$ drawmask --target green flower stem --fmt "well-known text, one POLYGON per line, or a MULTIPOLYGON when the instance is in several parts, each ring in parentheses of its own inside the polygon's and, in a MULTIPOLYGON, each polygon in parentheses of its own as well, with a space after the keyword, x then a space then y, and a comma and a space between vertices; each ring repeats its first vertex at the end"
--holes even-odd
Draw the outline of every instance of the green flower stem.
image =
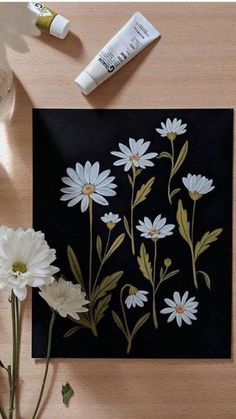
POLYGON ((193 200, 193 208, 192 215, 191 230, 191 239, 193 245, 194 235, 194 222, 195 218, 196 204, 197 201, 195 200, 193 200))
POLYGON ((9 379, 9 383, 11 383, 10 387, 9 408, 9 419, 12 419, 13 417, 15 406, 16 389, 17 385, 18 375, 19 362, 20 340, 19 309, 18 304, 18 300, 12 290, 11 297, 11 305, 12 327, 12 359, 11 376, 11 380, 9 379))
POLYGON ((156 271, 157 250, 157 240, 155 239, 153 239, 154 247, 154 255, 153 266, 153 270, 152 289, 152 309, 153 323, 155 328, 157 329, 158 327, 157 317, 156 310, 156 300, 155 296, 157 289, 155 289, 156 271))
POLYGON ((105 249, 104 254, 102 258, 102 260, 95 279, 92 291, 92 296, 93 296, 98 280, 103 266, 106 260, 106 256, 107 254, 110 241, 111 234, 111 230, 109 228, 108 236, 105 249))
POLYGON ((133 172, 132 187, 131 203, 130 220, 130 228, 131 242, 132 254, 135 255, 135 250, 134 233, 133 219, 134 201, 135 181, 136 179, 136 169, 134 165, 132 165, 132 174, 133 172))
POLYGON ((195 218, 196 204, 196 200, 193 200, 193 209, 192 213, 191 230, 191 243, 192 241, 191 250, 192 268, 194 285, 197 289, 198 288, 197 275, 196 268, 196 264, 194 250, 194 224, 195 218))
POLYGON ((127 347, 127 354, 129 354, 131 349, 132 342, 132 338, 130 333, 127 320, 124 306, 123 301, 123 293, 126 288, 132 286, 129 284, 125 284, 122 288, 120 292, 120 303, 122 310, 123 317, 125 325, 126 336, 128 344, 127 347))
POLYGON ((91 297, 92 279, 92 261, 93 243, 93 236, 92 232, 93 220, 93 216, 92 211, 93 207, 92 203, 92 199, 89 198, 89 217, 90 235, 90 242, 89 261, 89 300, 91 297))
POLYGON ((168 182, 168 198, 171 205, 172 205, 171 192, 171 186, 172 174, 174 166, 174 141, 172 140, 170 140, 171 146, 171 169, 168 182))
POLYGON ((38 400, 32 419, 34 419, 38 416, 37 415, 39 409, 43 394, 46 382, 48 371, 50 359, 52 342, 52 335, 54 323, 56 318, 56 314, 54 310, 52 313, 52 314, 49 327, 48 338, 47 352, 45 370, 43 380, 39 396, 38 400))

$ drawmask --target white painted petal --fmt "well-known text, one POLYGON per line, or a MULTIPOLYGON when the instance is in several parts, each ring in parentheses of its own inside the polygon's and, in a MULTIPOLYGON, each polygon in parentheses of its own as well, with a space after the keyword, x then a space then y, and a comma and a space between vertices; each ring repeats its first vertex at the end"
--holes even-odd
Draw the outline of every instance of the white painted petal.
POLYGON ((138 154, 137 153, 137 149, 136 142, 133 138, 129 138, 129 145, 131 150, 134 155, 138 154))
POLYGON ((16 297, 21 301, 25 300, 25 299, 27 295, 27 290, 26 285, 25 287, 19 288, 13 288, 13 291, 16 297))
POLYGON ((132 301, 130 296, 127 296, 126 301, 125 299, 125 303, 128 309, 130 309, 132 301))
POLYGON ((128 162, 130 162, 130 167, 132 163, 131 163, 129 159, 125 158, 126 159, 121 159, 114 162, 113 165, 115 166, 119 166, 124 165, 128 162))
POLYGON ((124 168, 124 169, 127 173, 128 169, 129 171, 132 165, 132 162, 129 160, 126 164, 124 168))
POLYGON ((86 183, 89 184, 90 182, 90 177, 91 167, 92 167, 90 162, 88 160, 85 164, 84 169, 84 178, 86 183))
POLYGON ((136 227, 137 229, 138 230, 142 232, 147 233, 149 230, 145 227, 137 225, 136 227))
POLYGON ((179 327, 183 326, 182 325, 182 318, 180 314, 178 313, 176 313, 176 320, 179 327))
POLYGON ((192 323, 192 322, 188 316, 184 313, 181 314, 182 319, 186 324, 191 325, 192 323))
POLYGON ((172 300, 168 298, 165 298, 164 300, 167 305, 171 307, 176 307, 176 305, 175 301, 172 300))
POLYGON ((173 295, 173 298, 176 304, 179 305, 181 304, 181 300, 179 292, 175 291, 173 295))
POLYGON ((67 168, 66 173, 67 171, 68 176, 77 184, 81 184, 81 182, 78 178, 77 174, 75 170, 71 168, 67 168))
POLYGON ((137 295, 137 294, 134 296, 136 304, 140 307, 144 307, 144 303, 143 302, 137 295))
POLYGON ((159 312, 163 314, 168 314, 174 312, 175 312, 175 308, 173 307, 174 308, 168 307, 167 307, 163 309, 159 312))
POLYGON ((119 142, 119 147, 122 152, 126 155, 130 157, 132 154, 131 150, 126 146, 124 144, 120 143, 119 142))
POLYGON ((90 195, 91 199, 98 203, 102 205, 108 205, 108 201, 102 196, 96 193, 94 193, 90 195))
POLYGON ((101 183, 103 180, 109 176, 111 171, 108 169, 109 170, 102 171, 99 175, 96 182, 97 185, 101 183))
POLYGON ((146 225, 147 229, 152 230, 153 229, 153 225, 151 221, 148 217, 145 216, 144 219, 145 227, 146 225))
POLYGON ((96 184, 97 179, 99 172, 100 167, 99 162, 95 162, 92 167, 90 173, 90 183, 92 184, 96 184))
POLYGON ((176 311, 173 311, 170 315, 167 320, 167 324, 168 323, 172 321, 176 318, 176 313, 177 315, 176 311))
POLYGON ((85 212, 88 208, 89 204, 89 199, 87 195, 84 195, 84 196, 81 202, 81 212, 85 212))
POLYGON ((166 129, 156 129, 156 130, 160 135, 164 137, 164 135, 165 137, 167 133, 166 129))
POLYGON ((71 178, 67 177, 62 177, 62 182, 71 187, 78 187, 79 183, 78 185, 78 182, 74 182, 71 178))
POLYGON ((84 195, 82 194, 78 196, 73 199, 68 203, 68 207, 71 207, 75 205, 80 202, 83 198, 84 195))
POLYGON ((185 305, 186 310, 190 310, 191 312, 191 310, 196 308, 197 306, 198 308, 199 303, 197 302, 187 302, 185 305))
POLYGON ((76 172, 78 177, 81 182, 81 184, 84 184, 85 183, 84 174, 84 169, 82 165, 82 163, 81 165, 78 161, 76 164, 76 172))
POLYGON ((81 195, 81 192, 74 192, 72 193, 66 193, 66 194, 61 196, 60 200, 64 201, 69 200, 81 195))
POLYGON ((165 217, 161 219, 154 225, 155 228, 159 230, 164 227, 164 226, 166 222, 167 221, 165 217))
POLYGON ((123 159, 123 158, 127 158, 127 154, 126 156, 125 154, 121 152, 118 152, 114 151, 116 152, 111 152, 111 154, 117 157, 119 157, 123 159))
MULTIPOLYGON (((114 181, 115 177, 114 176, 110 176, 108 177, 102 181, 98 182, 100 183, 95 182, 95 185, 101 187, 103 187, 114 181)), ((109 186, 110 188, 110 185, 109 186)))
POLYGON ((116 194, 116 192, 114 190, 107 187, 108 188, 104 188, 96 187, 95 192, 104 196, 115 196, 116 194))
POLYGON ((145 141, 147 142, 144 142, 140 148, 138 154, 140 155, 138 156, 143 156, 149 147, 150 143, 150 141, 145 141))
POLYGON ((140 166, 142 165, 143 167, 141 168, 145 168, 145 166, 149 167, 153 167, 154 165, 154 163, 150 161, 145 159, 142 157, 141 158, 139 161, 140 162, 140 166))
POLYGON ((148 160, 151 159, 155 158, 157 155, 157 153, 151 152, 153 153, 148 153, 143 155, 141 158, 142 159, 148 160))
POLYGON ((140 139, 136 142, 136 146, 137 154, 140 155, 140 150, 144 142, 144 139, 140 139))
POLYGON ((190 292, 186 291, 183 296, 181 300, 181 304, 183 307, 185 303, 186 303, 189 293, 190 292))
POLYGON ((185 311, 186 316, 187 316, 193 320, 197 320, 197 318, 193 313, 189 311, 185 311))

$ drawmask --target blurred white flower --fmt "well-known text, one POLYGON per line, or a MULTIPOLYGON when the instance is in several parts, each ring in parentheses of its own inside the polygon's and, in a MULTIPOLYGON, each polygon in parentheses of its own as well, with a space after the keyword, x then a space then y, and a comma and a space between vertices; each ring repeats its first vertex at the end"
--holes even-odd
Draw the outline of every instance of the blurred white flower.
POLYGON ((39 294, 48 304, 52 309, 59 313, 60 316, 65 317, 69 316, 77 320, 81 319, 80 318, 78 313, 87 312, 89 309, 83 306, 89 303, 89 301, 85 299, 85 293, 81 291, 81 286, 78 284, 73 284, 72 282, 64 280, 61 276, 58 281, 54 281, 52 284, 41 287, 39 294))
POLYGON ((139 220, 139 225, 135 226, 140 232, 141 230, 141 236, 146 238, 157 239, 163 238, 165 237, 173 234, 172 230, 174 229, 175 225, 173 224, 166 224, 166 218, 161 218, 161 214, 160 214, 154 219, 153 223, 148 217, 144 217, 144 221, 139 220))
POLYGON ((129 294, 126 299, 125 302, 126 305, 129 310, 132 307, 136 308, 136 305, 140 307, 143 307, 145 302, 149 301, 148 300, 146 296, 148 293, 148 291, 140 290, 139 291, 136 287, 130 286, 129 290, 129 294))
POLYGON ((194 175, 188 174, 187 177, 183 177, 182 179, 184 186, 188 189, 190 197, 194 200, 196 200, 202 197, 202 195, 206 194, 213 190, 216 187, 212 185, 213 181, 212 179, 209 179, 204 176, 198 175, 194 175))
POLYGON ((162 121, 161 124, 162 128, 156 128, 156 130, 162 137, 166 137, 170 140, 173 141, 176 137, 177 135, 181 135, 185 133, 186 131, 187 124, 182 124, 182 120, 177 120, 177 118, 174 118, 174 120, 172 122, 169 117, 164 125, 164 123, 162 121))
POLYGON ((174 292, 173 296, 173 300, 166 298, 164 300, 168 307, 161 310, 160 313, 164 314, 168 314, 169 316, 167 320, 168 323, 175 319, 179 327, 183 326, 182 325, 182 321, 191 326, 193 320, 197 320, 195 314, 198 310, 197 311, 198 302, 194 301, 195 297, 188 298, 189 293, 190 292, 186 291, 181 299, 179 292, 174 292))
POLYGON ((112 230, 115 226, 117 223, 121 221, 121 219, 118 214, 114 214, 111 212, 107 213, 105 213, 104 216, 101 217, 101 220, 107 225, 108 229, 112 230))
POLYGON ((53 283, 54 279, 53 275, 60 270, 51 264, 56 258, 56 253, 54 249, 50 249, 42 232, 36 232, 30 228, 26 230, 20 228, 16 230, 2 226, 0 229, 0 289, 5 289, 12 290, 21 302, 26 298, 27 292, 27 285, 33 287, 38 287, 46 284, 53 283))
POLYGON ((155 153, 149 153, 145 154, 150 144, 150 141, 145 142, 144 139, 134 140, 133 138, 129 138, 129 147, 119 142, 119 147, 121 151, 112 151, 111 154, 120 158, 112 164, 116 166, 125 165, 124 170, 127 171, 133 166, 137 168, 145 169, 148 166, 154 166, 154 162, 149 161, 154 158, 159 154, 155 153))

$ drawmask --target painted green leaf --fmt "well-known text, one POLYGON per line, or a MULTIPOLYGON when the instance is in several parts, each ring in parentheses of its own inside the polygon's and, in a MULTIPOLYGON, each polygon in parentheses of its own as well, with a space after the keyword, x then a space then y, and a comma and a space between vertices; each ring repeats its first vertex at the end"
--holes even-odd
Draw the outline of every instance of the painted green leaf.
POLYGON ((171 156, 168 152, 164 151, 162 152, 159 154, 158 153, 157 159, 163 158, 167 158, 171 159, 171 156))
POLYGON ((126 337, 127 339, 127 335, 121 320, 117 313, 114 311, 112 311, 112 315, 113 319, 116 324, 124 334, 126 337))
POLYGON ((197 242, 195 248, 195 262, 200 255, 201 254, 208 249, 211 243, 217 240, 219 235, 220 235, 223 230, 221 227, 210 232, 209 231, 204 234, 200 241, 197 242))
POLYGON ((102 241, 100 236, 98 235, 97 234, 96 245, 97 252, 100 262, 102 259, 102 241))
POLYGON ((104 259, 105 262, 118 248, 119 248, 123 241, 125 237, 125 236, 124 232, 123 234, 119 235, 114 241, 108 251, 105 258, 104 259))
POLYGON ((139 204, 145 200, 147 196, 151 191, 152 186, 155 180, 155 177, 151 177, 145 184, 144 183, 141 187, 137 192, 134 202, 133 207, 137 206, 139 204))
POLYGON ((170 194, 170 196, 172 199, 174 195, 178 193, 181 189, 182 188, 178 188, 174 189, 170 194))
POLYGON ((145 278, 152 282, 152 268, 151 263, 149 259, 149 255, 146 250, 144 243, 142 243, 140 247, 140 254, 137 258, 138 264, 139 264, 139 268, 143 274, 145 278))
POLYGON ((133 181, 131 176, 129 174, 128 176, 129 182, 132 187, 133 185, 133 181))
POLYGON ((131 238, 131 232, 130 234, 129 224, 127 219, 125 215, 123 218, 123 220, 125 229, 129 237, 131 238))
POLYGON ((69 337, 78 331, 84 328, 84 326, 76 326, 70 329, 65 333, 63 337, 65 338, 69 337))
POLYGON ((160 269, 159 277, 160 275, 160 281, 162 282, 164 279, 164 271, 162 266, 160 269))
POLYGON ((67 254, 70 266, 70 267, 77 282, 80 284, 84 291, 86 291, 84 283, 81 269, 77 258, 72 248, 68 245, 67 248, 67 254))
POLYGON ((90 324, 89 320, 86 316, 87 313, 80 313, 79 317, 81 318, 77 320, 70 316, 68 316, 70 319, 71 320, 75 323, 81 326, 83 326, 87 328, 90 328, 90 324))
POLYGON ((69 405, 70 399, 73 397, 74 393, 74 392, 70 384, 68 382, 64 385, 62 385, 62 392, 61 390, 62 398, 63 402, 66 407, 70 406, 69 405))
POLYGON ((131 334, 132 338, 135 336, 135 335, 139 330, 146 322, 150 316, 150 313, 147 313, 141 317, 137 322, 135 325, 131 334))
POLYGON ((174 270, 170 272, 164 276, 163 280, 167 280, 172 277, 179 273, 181 271, 178 269, 176 270, 174 270))
POLYGON ((181 235, 184 239, 189 245, 191 248, 192 244, 190 236, 190 227, 187 216, 187 212, 183 207, 181 199, 180 201, 179 199, 177 212, 176 217, 177 215, 177 221, 179 225, 179 231, 181 235))
POLYGON ((136 170, 135 176, 138 177, 139 175, 142 171, 142 168, 141 170, 140 168, 136 170))
POLYGON ((91 297, 91 303, 95 304, 96 301, 101 298, 105 296, 107 292, 111 291, 112 290, 116 287, 119 280, 122 276, 123 275, 123 271, 118 271, 106 277, 101 281, 101 284, 97 286, 95 290, 93 295, 91 297))
POLYGON ((104 315, 105 312, 109 306, 109 305, 111 298, 111 294, 107 294, 103 299, 99 300, 99 301, 95 310, 94 311, 94 316, 95 324, 98 324, 104 315))
POLYGON ((203 271, 198 271, 197 274, 202 274, 205 280, 206 284, 210 291, 211 287, 211 283, 209 275, 205 272, 203 271))
POLYGON ((173 175, 179 170, 183 163, 186 157, 188 150, 188 141, 186 141, 183 146, 179 154, 175 164, 171 173, 171 176, 175 176, 173 175))

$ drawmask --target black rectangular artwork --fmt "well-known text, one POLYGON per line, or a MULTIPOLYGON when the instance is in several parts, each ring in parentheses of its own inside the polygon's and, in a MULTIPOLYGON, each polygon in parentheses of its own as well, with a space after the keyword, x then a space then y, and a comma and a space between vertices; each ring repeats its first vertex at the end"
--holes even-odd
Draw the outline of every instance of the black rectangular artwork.
MULTIPOLYGON (((227 358, 231 356, 232 224, 232 160, 233 114, 232 109, 98 110, 60 109, 34 109, 33 114, 33 217, 34 229, 43 231, 50 246, 56 249, 57 255, 56 263, 65 279, 74 283, 79 283, 88 301, 88 311, 79 314, 80 319, 57 317, 52 349, 52 357, 137 358, 227 358)), ((32 357, 45 357, 50 309, 35 289, 33 295, 33 328, 32 357)))

